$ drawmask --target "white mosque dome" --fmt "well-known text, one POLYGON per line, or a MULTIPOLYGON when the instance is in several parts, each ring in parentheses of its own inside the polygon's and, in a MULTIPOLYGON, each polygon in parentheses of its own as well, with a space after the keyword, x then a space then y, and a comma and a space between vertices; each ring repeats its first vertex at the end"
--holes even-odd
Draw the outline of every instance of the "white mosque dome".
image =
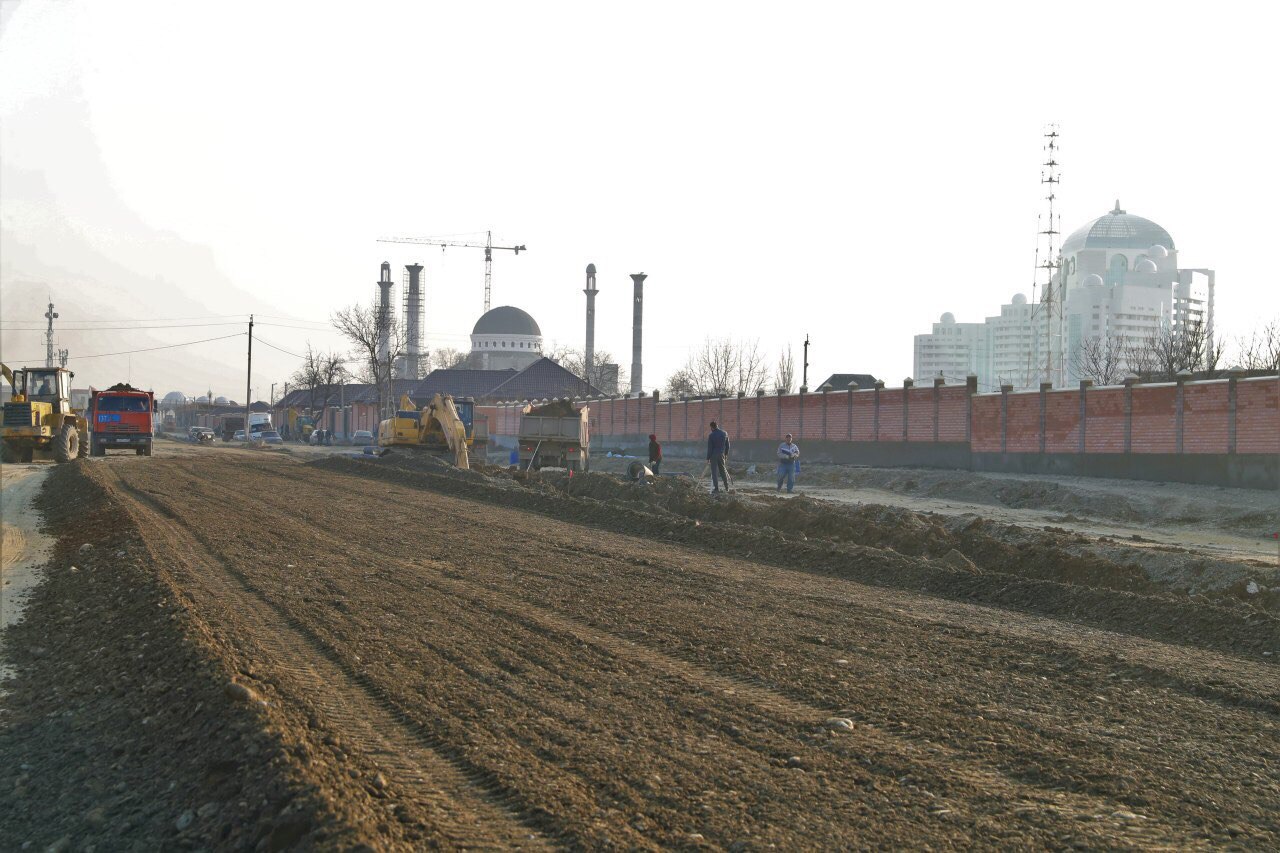
POLYGON ((1025 294, 1021 293, 1016 293, 1012 298, 1012 304, 1019 306, 1027 304, 1027 298, 1025 294))
POLYGON ((1139 260, 1134 268, 1135 272, 1144 273, 1152 273, 1157 272, 1157 266, 1151 258, 1147 257, 1139 260))
POLYGON ((214 403, 216 405, 229 405, 228 398, 221 396, 215 398, 214 403))
POLYGON ((1167 248, 1165 246, 1158 244, 1154 244, 1148 250, 1148 255, 1153 258, 1165 259, 1169 253, 1167 248))
POLYGON ((1082 286, 1087 287, 1100 287, 1104 285, 1104 279, 1099 275, 1095 273, 1085 277, 1082 283, 1082 286))
POLYGON ((946 312, 941 315, 940 322, 943 324, 955 324, 955 319, 954 314, 950 312, 946 312))

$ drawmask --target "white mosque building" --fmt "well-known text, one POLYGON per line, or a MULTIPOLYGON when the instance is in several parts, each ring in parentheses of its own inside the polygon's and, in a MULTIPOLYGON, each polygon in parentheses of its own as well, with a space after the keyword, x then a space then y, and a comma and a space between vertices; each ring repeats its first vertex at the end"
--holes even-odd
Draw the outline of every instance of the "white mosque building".
POLYGON ((1166 328, 1178 333, 1195 328, 1204 330, 1209 350, 1213 345, 1214 270, 1178 268, 1176 246, 1169 232, 1157 224, 1121 209, 1118 201, 1114 209, 1074 231, 1062 244, 1053 289, 1063 296, 1051 320, 1045 302, 1030 303, 1020 292, 995 315, 980 323, 958 323, 950 312, 943 314, 930 333, 915 336, 913 377, 926 383, 941 375, 949 382, 962 382, 967 374, 977 374, 982 390, 993 390, 1007 383, 1019 389, 1035 388, 1048 377, 1056 387, 1079 381, 1075 355, 1088 338, 1129 342, 1150 338, 1166 328))

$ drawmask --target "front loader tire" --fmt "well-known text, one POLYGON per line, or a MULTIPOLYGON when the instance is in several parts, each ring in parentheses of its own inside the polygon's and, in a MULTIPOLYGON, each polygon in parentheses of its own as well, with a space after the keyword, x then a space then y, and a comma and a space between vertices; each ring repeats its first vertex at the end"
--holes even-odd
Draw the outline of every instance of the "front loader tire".
POLYGON ((79 433, 73 424, 66 424, 61 430, 54 443, 54 452, 55 460, 59 463, 65 463, 74 460, 79 452, 79 433))
POLYGON ((78 454, 77 454, 79 458, 87 458, 90 454, 90 441, 83 435, 79 435, 78 454))

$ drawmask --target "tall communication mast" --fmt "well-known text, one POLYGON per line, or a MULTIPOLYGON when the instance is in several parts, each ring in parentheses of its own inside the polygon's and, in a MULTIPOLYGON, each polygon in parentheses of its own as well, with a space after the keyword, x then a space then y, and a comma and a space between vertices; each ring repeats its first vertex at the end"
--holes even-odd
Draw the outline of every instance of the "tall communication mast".
POLYGON ((1037 258, 1044 257, 1037 264, 1037 279, 1043 279, 1041 304, 1043 309, 1044 343, 1042 381, 1059 386, 1064 381, 1061 326, 1064 306, 1064 283, 1058 272, 1061 267, 1058 246, 1061 218, 1056 211, 1057 188, 1060 181, 1059 163, 1057 159, 1059 131, 1056 123, 1047 126, 1045 132, 1045 160, 1042 164, 1040 183, 1046 187, 1047 219, 1045 227, 1038 231, 1037 258), (1055 361, 1055 347, 1059 352, 1055 361), (1041 256, 1041 245, 1045 250, 1041 256))
POLYGON ((45 316, 48 321, 46 336, 46 367, 50 368, 55 367, 55 353, 53 339, 53 320, 59 317, 58 313, 54 311, 54 304, 50 301, 45 316))

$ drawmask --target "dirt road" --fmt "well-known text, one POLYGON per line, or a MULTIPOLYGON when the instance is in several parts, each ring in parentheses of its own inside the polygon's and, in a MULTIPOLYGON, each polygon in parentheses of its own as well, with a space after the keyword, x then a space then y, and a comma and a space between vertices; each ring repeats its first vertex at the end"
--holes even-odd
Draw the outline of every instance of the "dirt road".
MULTIPOLYGON (((542 512, 503 505, 483 484, 454 489, 443 478, 396 482, 338 466, 302 463, 283 455, 247 453, 91 460, 74 468, 121 516, 208 649, 262 705, 253 719, 293 757, 274 768, 372 847, 703 847, 741 850, 965 844, 1046 846, 1280 846, 1280 675, 1273 652, 1169 641, 914 591, 910 583, 868 585, 773 556, 762 562, 738 546, 733 554, 633 533, 621 508, 617 531, 573 521, 567 498, 542 512)), ((168 832, 192 845, 208 841, 198 820, 168 832)), ((228 699, 226 719, 248 713, 228 699)))

